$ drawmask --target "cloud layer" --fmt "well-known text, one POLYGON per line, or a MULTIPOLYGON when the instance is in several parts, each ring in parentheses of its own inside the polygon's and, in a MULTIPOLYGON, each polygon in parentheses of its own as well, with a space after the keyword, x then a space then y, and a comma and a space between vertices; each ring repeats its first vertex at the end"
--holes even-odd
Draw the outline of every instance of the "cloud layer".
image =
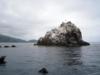
POLYGON ((46 31, 47 31, 58 26, 61 22, 67 20, 67 21, 71 20, 74 23, 82 30, 83 36, 84 39, 90 41, 100 41, 100 40, 98 40, 100 37, 99 33, 100 27, 100 9, 99 11, 100 4, 100 0, 0 0, 0 33, 12 36, 21 38, 26 40, 33 39, 38 39, 39 37, 44 35, 46 31))

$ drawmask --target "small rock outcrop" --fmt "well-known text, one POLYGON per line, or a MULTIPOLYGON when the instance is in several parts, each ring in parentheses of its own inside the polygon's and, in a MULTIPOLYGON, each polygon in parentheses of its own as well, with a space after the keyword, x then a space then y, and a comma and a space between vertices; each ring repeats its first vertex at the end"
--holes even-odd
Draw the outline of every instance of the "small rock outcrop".
POLYGON ((37 45, 50 45, 65 46, 69 47, 72 46, 78 46, 89 45, 89 43, 82 40, 82 34, 79 28, 75 26, 72 22, 69 21, 66 23, 63 22, 58 28, 53 29, 45 34, 45 36, 40 38, 37 43, 37 45))
POLYGON ((14 45, 10 46, 13 47, 17 47, 14 45))
POLYGON ((46 68, 43 68, 37 72, 41 73, 46 74, 48 73, 48 72, 46 68))
POLYGON ((7 62, 5 60, 6 56, 1 56, 0 59, 0 64, 5 64, 7 62))
POLYGON ((10 47, 6 45, 4 47, 6 48, 10 47))

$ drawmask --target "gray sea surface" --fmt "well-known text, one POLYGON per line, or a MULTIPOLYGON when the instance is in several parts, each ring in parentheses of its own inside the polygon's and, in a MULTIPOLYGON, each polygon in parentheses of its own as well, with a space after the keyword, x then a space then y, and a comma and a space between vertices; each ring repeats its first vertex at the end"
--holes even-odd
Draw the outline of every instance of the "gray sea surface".
POLYGON ((3 48, 5 47, 0 48, 0 56, 6 56, 6 59, 4 59, 8 62, 4 65, 0 65, 0 75, 44 75, 38 72, 41 68, 45 67, 48 71, 48 74, 46 75, 100 75, 100 43, 94 43, 89 46, 77 47, 68 47, 70 48, 65 47, 47 46, 34 46, 33 43, 0 43, 1 46, 7 45, 11 46, 12 45, 16 45, 16 47, 14 48, 11 47, 7 48, 3 48))

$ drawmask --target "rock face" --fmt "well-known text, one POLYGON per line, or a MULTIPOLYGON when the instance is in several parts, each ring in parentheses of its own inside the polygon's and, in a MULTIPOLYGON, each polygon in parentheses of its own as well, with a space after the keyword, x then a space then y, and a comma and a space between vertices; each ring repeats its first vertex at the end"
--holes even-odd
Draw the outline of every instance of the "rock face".
POLYGON ((82 40, 82 35, 80 29, 73 24, 73 23, 69 21, 66 23, 63 22, 58 28, 53 29, 45 34, 45 36, 40 38, 37 43, 39 45, 50 45, 65 46, 69 46, 67 47, 72 46, 76 46, 89 45, 89 43, 82 40))

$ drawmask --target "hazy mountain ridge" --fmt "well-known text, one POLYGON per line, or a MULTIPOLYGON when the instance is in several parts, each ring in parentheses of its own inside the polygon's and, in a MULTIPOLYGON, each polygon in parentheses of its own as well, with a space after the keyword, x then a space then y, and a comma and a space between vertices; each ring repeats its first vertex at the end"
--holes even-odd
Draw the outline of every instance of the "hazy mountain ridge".
POLYGON ((0 35, 0 42, 27 42, 27 41, 17 38, 16 38, 9 36, 1 34, 0 35))
POLYGON ((37 40, 33 39, 34 40, 30 40, 27 42, 37 42, 37 40))

